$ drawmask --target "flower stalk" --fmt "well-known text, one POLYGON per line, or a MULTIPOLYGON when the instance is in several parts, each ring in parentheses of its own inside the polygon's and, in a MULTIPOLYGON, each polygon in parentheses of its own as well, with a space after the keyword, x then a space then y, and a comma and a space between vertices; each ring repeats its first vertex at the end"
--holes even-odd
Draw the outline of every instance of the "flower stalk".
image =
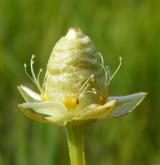
POLYGON ((84 136, 85 128, 84 124, 74 123, 69 123, 68 125, 67 123, 66 130, 67 138, 69 153, 71 165, 85 165, 85 161, 84 146, 84 136))

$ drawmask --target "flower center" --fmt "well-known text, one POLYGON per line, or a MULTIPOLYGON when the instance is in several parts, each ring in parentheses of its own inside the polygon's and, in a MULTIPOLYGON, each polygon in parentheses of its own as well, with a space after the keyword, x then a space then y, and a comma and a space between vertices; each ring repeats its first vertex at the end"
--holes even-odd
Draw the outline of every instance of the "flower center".
MULTIPOLYGON (((96 94, 97 93, 95 87, 94 89, 93 84, 95 80, 95 78, 93 74, 91 74, 91 76, 86 80, 79 82, 78 86, 74 90, 75 92, 71 92, 71 93, 63 88, 64 92, 63 96, 63 100, 62 100, 64 105, 65 105, 69 112, 70 110, 71 112, 76 110, 77 105, 80 103, 80 99, 85 96, 86 93, 96 94)), ((70 91, 74 91, 73 90, 72 88, 70 91)))

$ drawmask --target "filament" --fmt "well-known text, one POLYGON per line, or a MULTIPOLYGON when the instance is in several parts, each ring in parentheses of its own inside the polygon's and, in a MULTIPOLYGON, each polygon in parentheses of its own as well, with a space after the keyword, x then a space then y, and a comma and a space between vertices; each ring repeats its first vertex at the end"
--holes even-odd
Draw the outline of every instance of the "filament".
POLYGON ((107 83, 107 85, 109 85, 111 81, 115 76, 119 70, 122 64, 122 57, 120 55, 119 60, 119 64, 117 68, 110 78, 109 79, 107 83))
POLYGON ((35 55, 32 55, 30 63, 31 75, 31 77, 27 71, 27 65, 25 62, 24 66, 25 72, 28 77, 29 77, 39 90, 41 92, 42 92, 42 88, 39 82, 40 74, 42 73, 42 69, 40 68, 38 73, 36 77, 33 66, 34 62, 35 55))

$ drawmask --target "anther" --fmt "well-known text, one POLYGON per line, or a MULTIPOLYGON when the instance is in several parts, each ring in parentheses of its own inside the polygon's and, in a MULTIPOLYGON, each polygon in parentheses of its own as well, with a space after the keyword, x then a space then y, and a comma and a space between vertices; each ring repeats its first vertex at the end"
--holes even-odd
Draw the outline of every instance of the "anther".
POLYGON ((24 64, 24 68, 27 68, 27 64, 25 62, 24 64))

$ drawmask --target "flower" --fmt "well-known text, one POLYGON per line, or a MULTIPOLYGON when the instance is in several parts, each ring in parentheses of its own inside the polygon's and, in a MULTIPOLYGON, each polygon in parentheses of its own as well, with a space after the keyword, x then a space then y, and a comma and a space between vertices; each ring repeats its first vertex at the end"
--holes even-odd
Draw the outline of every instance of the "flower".
POLYGON ((58 41, 54 47, 51 53, 47 67, 45 77, 42 85, 40 85, 39 79, 42 69, 40 69, 36 77, 34 70, 34 60, 35 56, 33 55, 30 63, 31 75, 28 74, 27 69, 27 65, 24 63, 25 71, 28 76, 33 82, 39 90, 39 94, 24 86, 20 85, 18 88, 25 101, 26 102, 19 105, 20 109, 29 117, 33 119, 46 122, 64 126, 69 122, 88 122, 95 121, 101 119, 107 118, 111 118, 123 116, 129 113, 138 106, 147 94, 144 92, 137 93, 125 96, 108 97, 108 87, 112 79, 119 69, 121 65, 121 57, 120 59, 120 63, 117 69, 114 74, 110 77, 109 71, 107 67, 105 67, 102 55, 97 51, 92 41, 88 36, 84 35, 80 29, 75 27, 76 28, 70 28, 67 34, 58 41))

